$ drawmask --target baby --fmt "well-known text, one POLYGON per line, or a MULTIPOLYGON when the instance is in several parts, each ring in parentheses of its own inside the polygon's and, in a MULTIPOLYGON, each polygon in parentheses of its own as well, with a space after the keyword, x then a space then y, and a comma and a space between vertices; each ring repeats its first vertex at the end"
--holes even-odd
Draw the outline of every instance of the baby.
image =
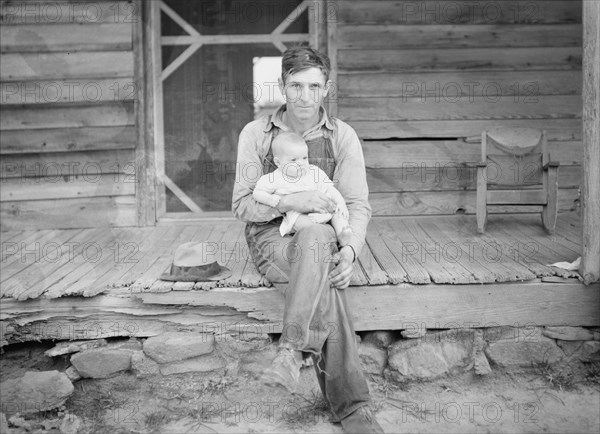
POLYGON ((285 195, 299 192, 317 190, 324 193, 336 203, 336 208, 333 214, 329 213, 316 213, 302 214, 293 210, 287 212, 280 227, 280 232, 282 236, 312 224, 326 223, 330 221, 335 231, 340 246, 346 246, 350 240, 352 232, 348 222, 349 213, 341 193, 334 187, 333 183, 321 169, 314 165, 309 164, 308 155, 308 148, 305 142, 299 135, 289 132, 283 132, 276 136, 272 143, 272 150, 274 162, 277 168, 274 172, 262 176, 257 183, 253 192, 253 197, 259 202, 271 206, 276 207, 280 199, 280 195, 285 195))

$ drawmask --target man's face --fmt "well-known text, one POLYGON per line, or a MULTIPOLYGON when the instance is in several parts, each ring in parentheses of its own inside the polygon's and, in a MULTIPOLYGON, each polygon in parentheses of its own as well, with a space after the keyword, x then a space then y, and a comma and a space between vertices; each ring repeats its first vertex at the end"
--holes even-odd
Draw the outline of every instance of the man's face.
POLYGON ((319 108, 329 89, 330 82, 326 83, 325 78, 320 69, 313 67, 287 76, 285 84, 280 80, 280 89, 286 100, 287 104, 287 110, 300 121, 306 121, 318 117, 319 108))

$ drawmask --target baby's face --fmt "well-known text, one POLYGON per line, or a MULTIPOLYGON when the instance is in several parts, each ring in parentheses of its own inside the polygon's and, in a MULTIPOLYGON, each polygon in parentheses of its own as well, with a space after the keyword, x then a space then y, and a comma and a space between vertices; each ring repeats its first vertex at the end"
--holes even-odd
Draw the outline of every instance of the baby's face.
POLYGON ((279 157, 279 165, 285 177, 289 179, 296 179, 307 174, 309 165, 308 154, 308 149, 305 143, 299 143, 297 144, 291 144, 283 149, 283 151, 279 157))

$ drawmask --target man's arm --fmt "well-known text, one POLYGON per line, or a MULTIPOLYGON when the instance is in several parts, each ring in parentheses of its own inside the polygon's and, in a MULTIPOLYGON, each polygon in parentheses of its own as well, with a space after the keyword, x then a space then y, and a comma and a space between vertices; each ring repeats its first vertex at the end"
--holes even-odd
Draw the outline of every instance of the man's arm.
POLYGON ((240 134, 238 144, 238 152, 236 170, 236 180, 234 186, 232 200, 232 211, 235 217, 244 222, 267 222, 282 215, 276 208, 257 202, 252 193, 255 186, 262 175, 262 162, 258 150, 259 144, 261 144, 265 134, 262 128, 249 128, 253 123, 244 128, 240 134))
POLYGON ((349 213, 349 224, 353 232, 350 244, 357 258, 364 246, 367 228, 371 215, 371 208, 368 201, 368 190, 365 165, 361 144, 356 132, 348 125, 338 120, 337 155, 336 168, 333 181, 345 200, 349 213))

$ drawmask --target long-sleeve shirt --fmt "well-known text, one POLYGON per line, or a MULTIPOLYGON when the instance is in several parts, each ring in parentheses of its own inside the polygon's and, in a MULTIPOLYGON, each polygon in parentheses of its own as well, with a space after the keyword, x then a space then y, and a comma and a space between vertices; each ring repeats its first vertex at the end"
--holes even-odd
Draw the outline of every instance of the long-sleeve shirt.
MULTIPOLYGON (((349 213, 349 224, 353 233, 349 244, 353 249, 357 258, 365 242, 366 230, 371 214, 371 208, 368 202, 368 188, 366 180, 366 172, 361 143, 354 129, 341 120, 330 118, 322 108, 320 122, 303 133, 303 138, 308 141, 323 134, 323 127, 327 130, 332 143, 336 165, 332 181, 345 200, 349 213)), ((254 187, 263 174, 263 162, 270 148, 273 128, 279 128, 283 131, 290 131, 289 127, 283 123, 282 118, 285 108, 285 104, 270 118, 266 116, 251 122, 244 127, 239 136, 236 172, 236 180, 233 191, 232 210, 235 217, 244 222, 267 222, 283 215, 275 208, 257 202, 252 195, 254 187)))

